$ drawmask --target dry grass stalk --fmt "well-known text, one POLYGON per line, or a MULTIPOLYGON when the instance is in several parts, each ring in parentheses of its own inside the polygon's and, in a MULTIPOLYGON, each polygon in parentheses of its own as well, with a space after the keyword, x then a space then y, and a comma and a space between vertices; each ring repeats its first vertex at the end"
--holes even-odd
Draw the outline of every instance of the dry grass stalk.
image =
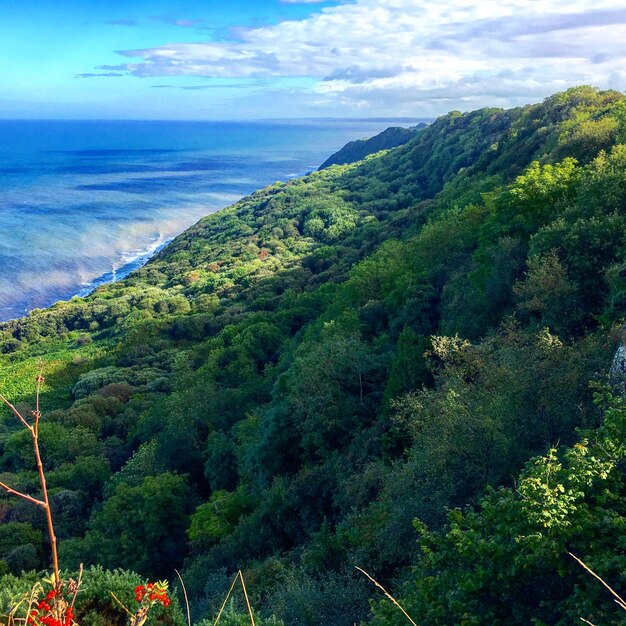
POLYGON ((130 618, 131 620, 135 617, 134 613, 131 612, 122 602, 116 595, 113 591, 109 591, 112 597, 115 601, 127 614, 130 618))
POLYGON ((615 602, 619 605, 622 610, 626 611, 626 601, 616 592, 595 572, 588 566, 579 558, 569 551, 568 553, 571 557, 589 573, 601 583, 614 597, 615 602))
POLYGON ((413 626, 418 626, 415 622, 406 611, 390 593, 377 581, 373 577, 360 567, 356 566, 354 567, 363 574, 380 589, 391 602, 400 610, 413 626))
POLYGON ((251 606, 249 600, 242 572, 239 569, 239 575, 246 603, 252 626, 255 626, 255 624, 251 606))
POLYGON ((77 595, 82 583, 83 571, 83 565, 84 564, 80 563, 79 568, 78 577, 76 581, 70 578, 69 585, 69 589, 72 594, 72 598, 70 606, 73 610, 77 595))
POLYGON ((27 604, 26 615, 30 615, 33 606, 39 594, 43 592, 43 588, 40 583, 36 583, 31 590, 29 594, 25 594, 11 609, 7 616, 7 621, 6 626, 13 626, 18 623, 22 624, 26 622, 26 618, 17 618, 16 615, 20 608, 23 604, 27 604))
POLYGON ((234 578, 224 601, 216 618, 213 626, 217 626, 220 619, 235 586, 238 580, 240 580, 249 615, 251 623, 251 626, 256 626, 255 623, 253 614, 242 572, 239 570, 234 578))
POLYGON ((217 625, 225 608, 236 583, 238 577, 238 573, 233 580, 231 584, 230 588, 228 592, 215 620, 214 625, 215 626, 217 625))
POLYGON ((177 569, 174 570, 178 577, 180 581, 183 592, 185 602, 188 626, 191 626, 190 607, 187 593, 185 585, 181 575, 177 569))

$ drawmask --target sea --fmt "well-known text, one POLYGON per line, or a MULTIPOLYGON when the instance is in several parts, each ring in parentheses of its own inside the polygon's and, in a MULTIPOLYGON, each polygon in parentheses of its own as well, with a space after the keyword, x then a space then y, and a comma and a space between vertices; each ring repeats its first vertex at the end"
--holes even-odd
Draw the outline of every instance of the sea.
POLYGON ((153 253, 204 215, 220 210, 257 189, 277 181, 286 181, 316 169, 327 157, 351 140, 372 136, 390 126, 412 126, 419 120, 326 119, 322 120, 283 120, 204 122, 126 121, 24 121, 0 120, 0 322, 22 316, 34 308, 41 308, 76 295, 86 295, 99 285, 120 279, 147 261, 153 253))

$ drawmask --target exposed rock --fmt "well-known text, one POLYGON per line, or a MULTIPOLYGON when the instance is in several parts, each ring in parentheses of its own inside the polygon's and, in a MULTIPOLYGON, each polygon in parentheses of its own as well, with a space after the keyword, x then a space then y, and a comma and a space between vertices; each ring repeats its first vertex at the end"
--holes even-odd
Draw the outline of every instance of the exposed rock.
POLYGON ((626 325, 622 329, 622 341, 616 351, 609 373, 609 378, 611 385, 615 387, 622 395, 626 395, 626 325))

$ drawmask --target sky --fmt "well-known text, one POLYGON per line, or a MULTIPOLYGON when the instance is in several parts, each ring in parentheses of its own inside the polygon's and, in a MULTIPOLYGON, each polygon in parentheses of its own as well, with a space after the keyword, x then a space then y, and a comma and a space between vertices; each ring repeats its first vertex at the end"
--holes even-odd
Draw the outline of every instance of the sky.
POLYGON ((469 110, 485 106, 510 107, 535 101, 579 83, 626 91, 626 5, 620 0, 126 0, 0 0, 0 118, 118 119, 245 119, 311 117, 432 117, 454 109, 469 110))

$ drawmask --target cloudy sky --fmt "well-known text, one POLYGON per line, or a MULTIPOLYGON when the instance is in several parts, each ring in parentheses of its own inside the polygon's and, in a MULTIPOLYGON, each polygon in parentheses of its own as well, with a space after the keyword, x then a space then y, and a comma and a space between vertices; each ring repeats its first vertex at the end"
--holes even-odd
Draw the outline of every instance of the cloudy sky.
POLYGON ((351 117, 432 116, 454 109, 467 110, 486 105, 511 106, 539 100, 553 92, 583 83, 626 91, 626 6, 622 0, 133 0, 102 2, 90 0, 0 0, 0 117, 61 118, 210 119, 286 117, 351 117))

